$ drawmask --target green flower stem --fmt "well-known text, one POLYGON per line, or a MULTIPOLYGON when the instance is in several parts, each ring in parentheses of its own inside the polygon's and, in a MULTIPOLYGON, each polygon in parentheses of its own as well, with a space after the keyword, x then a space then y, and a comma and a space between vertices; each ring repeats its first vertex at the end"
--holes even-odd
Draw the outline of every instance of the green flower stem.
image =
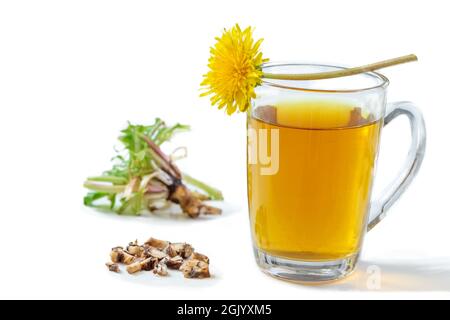
POLYGON ((88 181, 101 182, 107 182, 115 184, 126 184, 128 181, 129 180, 123 177, 109 176, 96 176, 94 177, 88 177, 87 179, 88 181))
POLYGON ((327 72, 314 73, 296 74, 283 74, 263 73, 263 78, 269 79, 286 80, 313 80, 326 79, 349 76, 376 70, 387 67, 395 65, 401 64, 418 60, 417 56, 413 54, 403 56, 370 64, 357 67, 327 72))
POLYGON ((125 185, 111 185, 99 184, 89 181, 84 182, 84 187, 93 191, 109 193, 120 193, 124 191, 126 187, 125 185))
POLYGON ((210 186, 205 183, 198 180, 192 177, 185 173, 183 173, 182 176, 184 181, 191 185, 196 187, 206 192, 211 198, 211 200, 223 200, 224 198, 221 192, 217 189, 210 186))

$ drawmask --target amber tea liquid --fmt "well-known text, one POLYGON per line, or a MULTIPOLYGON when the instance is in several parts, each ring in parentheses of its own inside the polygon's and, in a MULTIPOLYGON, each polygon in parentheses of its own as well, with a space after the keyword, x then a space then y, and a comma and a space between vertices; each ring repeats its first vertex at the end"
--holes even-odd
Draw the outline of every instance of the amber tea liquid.
MULTIPOLYGON (((271 255, 300 260, 313 261, 335 260, 350 256, 358 252, 365 229, 381 125, 380 121, 375 121, 370 114, 361 114, 361 109, 356 106, 339 102, 327 101, 312 101, 296 103, 282 103, 275 106, 265 106, 254 109, 248 123, 249 128, 257 131, 261 129, 278 130, 279 162, 277 173, 262 176, 261 171, 265 164, 248 164, 248 192, 252 234, 259 249, 271 255)), ((268 133, 268 152, 270 153, 271 137, 268 133)))

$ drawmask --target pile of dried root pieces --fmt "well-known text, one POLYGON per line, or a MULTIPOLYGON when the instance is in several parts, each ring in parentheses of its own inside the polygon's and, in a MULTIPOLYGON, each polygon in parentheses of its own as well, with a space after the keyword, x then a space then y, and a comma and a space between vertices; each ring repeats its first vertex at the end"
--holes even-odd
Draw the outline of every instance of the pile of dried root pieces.
POLYGON ((209 266, 209 258, 202 254, 195 252, 193 247, 189 244, 185 243, 173 243, 153 238, 151 238, 142 245, 139 245, 137 241, 131 242, 126 248, 120 247, 113 248, 110 254, 111 262, 105 263, 109 270, 113 272, 120 272, 119 264, 124 264, 128 273, 133 274, 143 271, 151 271, 155 274, 162 276, 168 276, 168 269, 178 270, 182 272, 185 278, 206 278, 210 277, 209 266))

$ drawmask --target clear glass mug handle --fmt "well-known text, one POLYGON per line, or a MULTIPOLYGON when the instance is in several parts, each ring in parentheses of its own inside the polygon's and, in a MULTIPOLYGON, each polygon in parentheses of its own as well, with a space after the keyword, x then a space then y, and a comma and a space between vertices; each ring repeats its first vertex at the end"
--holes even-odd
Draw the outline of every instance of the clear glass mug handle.
POLYGON ((378 199, 372 200, 371 205, 368 226, 368 232, 385 217, 388 210, 403 193, 410 184, 416 175, 420 167, 424 157, 426 142, 426 130, 423 117, 419 109, 412 102, 403 101, 388 104, 386 114, 384 118, 384 126, 388 125, 395 118, 400 115, 406 115, 409 119, 411 130, 411 144, 406 161, 396 179, 384 189, 378 199))

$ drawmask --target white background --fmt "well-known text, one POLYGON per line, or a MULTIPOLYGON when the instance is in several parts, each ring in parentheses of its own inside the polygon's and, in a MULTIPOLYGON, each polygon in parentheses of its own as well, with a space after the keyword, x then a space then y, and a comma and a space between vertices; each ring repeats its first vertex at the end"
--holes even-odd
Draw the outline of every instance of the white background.
MULTIPOLYGON (((0 1, 0 137, 1 141, 0 174, 0 242, 3 250, 0 256, 0 298, 143 298, 147 299, 188 298, 293 298, 337 298, 450 297, 450 267, 448 198, 449 130, 450 109, 448 96, 449 62, 448 32, 450 25, 445 1, 318 1, 82 1, 0 1), (204 72, 213 38, 236 22, 256 27, 255 37, 265 37, 262 51, 273 61, 312 61, 356 65, 415 52, 421 61, 383 71, 391 80, 389 100, 413 100, 423 109, 428 131, 427 154, 420 174, 383 222, 367 236, 362 261, 356 273, 347 280, 331 285, 308 287, 278 281, 262 274, 257 268, 252 255, 246 204, 245 152, 245 120, 242 114, 229 117, 209 106, 209 101, 198 97, 199 83, 204 72), (189 158, 180 163, 182 169, 222 189, 226 197, 223 217, 193 220, 163 216, 124 217, 98 212, 82 206, 83 179, 107 169, 119 131, 128 121, 151 123, 156 115, 172 123, 179 121, 192 124, 192 132, 178 137, 173 144, 189 146, 189 158), (175 274, 166 279, 147 274, 136 277, 109 273, 104 266, 111 247, 151 236, 176 241, 187 241, 211 258, 212 280, 186 280, 175 274), (372 291, 367 286, 367 267, 378 265, 382 273, 381 289, 372 291)), ((383 132, 376 191, 394 177, 408 148, 409 136, 407 121, 399 118, 383 132)))

